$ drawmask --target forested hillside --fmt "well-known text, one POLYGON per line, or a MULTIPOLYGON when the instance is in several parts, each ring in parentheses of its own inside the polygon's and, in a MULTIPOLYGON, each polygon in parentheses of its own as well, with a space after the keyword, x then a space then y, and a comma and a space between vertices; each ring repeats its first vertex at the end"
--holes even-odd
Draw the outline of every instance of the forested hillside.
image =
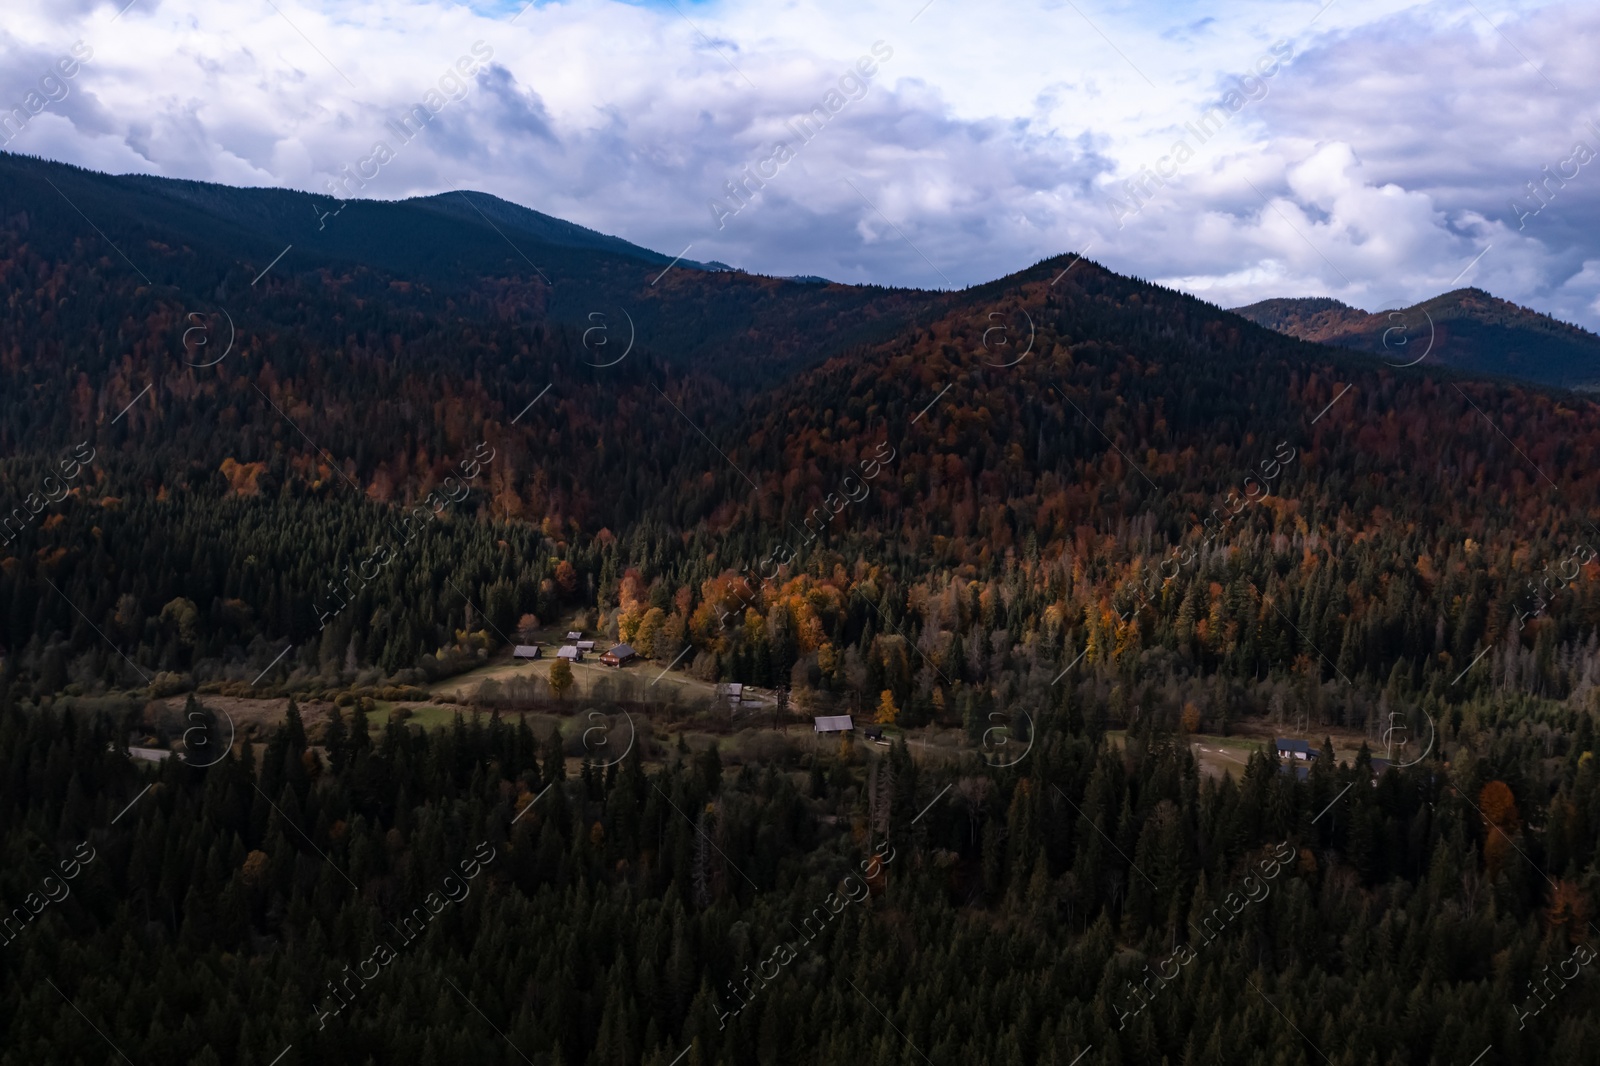
POLYGON ((1598 1034, 1587 946, 1600 786, 1587 714, 1540 719, 1571 737, 1543 760, 1527 729, 1477 707, 1463 731, 1485 754, 1390 774, 1370 788, 1365 767, 1319 766, 1303 784, 1260 755, 1237 778, 1203 779, 1167 724, 1152 721, 1115 748, 1098 729, 1110 709, 1098 699, 1064 698, 1042 723, 1029 760, 998 772, 977 761, 955 775, 924 771, 902 745, 881 759, 782 748, 768 765, 725 766, 713 748, 645 771, 638 753, 604 771, 565 776, 560 742, 496 717, 428 735, 356 718, 317 750, 293 713, 267 746, 202 770, 169 761, 148 790, 105 724, 3 711, 5 898, 53 898, 7 935, 2 1063, 107 1061, 101 1029, 131 1061, 353 1063, 686 1063, 981 1062, 1019 1066, 1080 1062, 1329 1063, 1466 1063, 1492 1042, 1497 1062, 1581 1062, 1598 1034))
POLYGON ((1386 307, 1369 313, 1327 298, 1271 299, 1234 310, 1255 323, 1305 340, 1374 353, 1392 366, 1411 366, 1426 362, 1484 375, 1493 375, 1591 392, 1600 386, 1600 338, 1584 329, 1495 297, 1475 287, 1450 292, 1410 306, 1386 307))
MULTIPOLYGON (((351 330, 369 315, 400 314, 383 332, 386 346, 399 337, 412 342, 422 319, 429 328, 462 322, 526 331, 538 324, 567 329, 583 362, 598 366, 621 359, 629 335, 683 372, 705 372, 734 387, 760 388, 861 339, 882 338, 941 302, 936 294, 871 287, 802 283, 726 271, 712 271, 471 191, 401 201, 349 200, 277 189, 246 189, 142 176, 112 177, 66 165, 0 152, 0 215, 7 257, 33 281, 26 291, 7 285, 19 299, 51 276, 31 273, 47 262, 72 289, 47 292, 51 304, 72 293, 106 302, 58 309, 147 323, 144 356, 195 346, 182 338, 189 313, 230 314, 243 340, 288 332, 290 345, 315 343, 333 352, 360 341, 351 330), (321 337, 299 335, 314 324, 321 337)), ((68 332, 59 343, 88 345, 95 334, 68 332)), ((107 338, 104 356, 127 354, 107 338)))
POLYGON ((939 294, 802 283, 692 268, 537 215, 512 242, 460 205, 352 203, 324 225, 339 241, 270 266, 295 194, 126 180, 0 155, 0 759, 5 759, 1 900, 24 913, 0 955, 3 1062, 101 1062, 107 1034, 132 1061, 649 1063, 1046 1062, 1351 1063, 1578 1062, 1596 1038, 1590 951, 1600 813, 1593 723, 1600 696, 1595 500, 1600 409, 1581 397, 1301 343, 1207 304, 1064 255, 977 289, 939 294), (729 722, 636 687, 626 699, 512 699, 512 713, 419 730, 376 705, 509 654, 519 630, 578 618, 665 670, 786 691, 795 712, 878 711, 888 746, 729 722), (156 698, 186 694, 210 738, 209 697, 328 699, 345 709, 309 729, 294 706, 264 746, 241 742, 213 765, 129 762, 156 698), (1270 745, 1217 775, 1199 765, 1196 738, 1293 731, 1323 753, 1313 766, 1281 766, 1270 745), (643 724, 625 760, 599 759, 581 713, 634 714, 643 724), (433 892, 418 938, 389 931, 433 892), (942 729, 965 740, 948 759, 927 754, 942 729), (560 733, 535 732, 524 715, 555 715, 560 733))
MULTIPOLYGON (((215 367, 185 351, 183 307, 79 244, 63 264, 19 238, 7 278, 53 277, 26 302, 15 284, 4 362, 10 522, 0 592, 11 603, 8 669, 43 695, 61 675, 88 690, 175 670, 206 680, 253 678, 287 641, 303 679, 352 660, 397 675, 451 644, 476 609, 503 636, 518 616, 592 607, 626 640, 651 610, 669 656, 691 641, 705 674, 835 695, 891 689, 916 723, 942 707, 956 719, 1054 677, 1068 663, 1169 679, 1175 704, 1188 675, 1251 679, 1245 708, 1259 710, 1290 687, 1312 691, 1329 723, 1370 724, 1378 688, 1401 683, 1445 701, 1484 686, 1562 697, 1594 683, 1596 602, 1582 501, 1595 491, 1596 410, 1584 401, 1352 359, 1341 364, 1191 300, 1078 264, 1057 282, 1064 259, 964 295, 964 306, 879 344, 851 349, 787 384, 747 397, 708 375, 681 374, 644 344, 615 368, 589 366, 577 330, 464 304, 458 317, 378 276, 290 284, 271 304, 285 325, 255 325, 215 367), (1454 681, 1485 647, 1494 649, 1473 673, 1454 681)), ((1231 701, 1197 700, 1209 722, 1231 701)))

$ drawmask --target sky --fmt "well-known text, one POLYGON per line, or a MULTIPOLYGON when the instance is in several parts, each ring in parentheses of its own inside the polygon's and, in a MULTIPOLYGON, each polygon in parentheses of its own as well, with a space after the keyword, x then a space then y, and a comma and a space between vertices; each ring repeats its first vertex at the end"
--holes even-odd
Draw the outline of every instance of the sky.
POLYGON ((348 195, 388 199, 474 188, 663 252, 764 273, 927 288, 958 288, 994 279, 1069 252, 1229 307, 1275 296, 1329 296, 1375 311, 1468 285, 1600 331, 1600 3, 1553 2, 1317 0, 984 0, 755 0, 547 3, 417 0, 94 0, 7 0, 0 28, 0 113, 24 109, 4 148, 102 170, 324 192, 346 167, 348 195), (429 119, 406 141, 394 129, 414 105, 429 119))

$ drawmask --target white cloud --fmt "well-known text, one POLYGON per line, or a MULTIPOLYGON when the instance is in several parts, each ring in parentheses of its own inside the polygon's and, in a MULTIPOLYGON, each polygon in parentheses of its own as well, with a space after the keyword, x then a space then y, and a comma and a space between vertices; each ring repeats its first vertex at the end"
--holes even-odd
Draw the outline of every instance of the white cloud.
POLYGON ((1091 242, 1093 259, 1231 304, 1277 295, 1329 294, 1363 306, 1467 283, 1599 328, 1600 162, 1586 167, 1519 231, 1512 198, 1583 139, 1600 151, 1600 69, 1593 64, 1600 12, 1581 0, 1480 6, 1497 25, 1459 4, 1342 0, 1332 5, 1241 0, 1218 7, 1181 0, 1160 14, 1130 0, 999 0, 980 6, 937 0, 912 21, 920 2, 820 6, 811 0, 693 4, 556 3, 480 11, 444 0, 274 0, 274 5, 217 5, 200 0, 140 0, 118 20, 110 3, 11 0, 0 49, 0 101, 15 96, 43 64, 81 37, 96 49, 67 98, 36 118, 9 147, 102 169, 319 190, 338 168, 367 156, 386 128, 479 39, 494 50, 493 66, 371 179, 362 194, 389 198, 474 187, 651 247, 764 271, 916 285, 975 284, 1091 242), (1280 39, 1292 41, 1293 57, 1120 230, 1105 203, 1120 181, 1154 163, 1280 39), (793 138, 784 123, 813 106, 879 41, 892 50, 861 97, 850 102, 719 230, 709 204, 731 180, 793 138), (1493 248, 1457 283, 1453 278, 1489 244, 1493 248))

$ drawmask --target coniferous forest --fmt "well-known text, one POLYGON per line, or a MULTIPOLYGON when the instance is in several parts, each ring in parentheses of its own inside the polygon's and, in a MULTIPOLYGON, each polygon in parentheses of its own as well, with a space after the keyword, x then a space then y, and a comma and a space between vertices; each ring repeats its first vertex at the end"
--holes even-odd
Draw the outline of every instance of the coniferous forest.
POLYGON ((1599 926, 1600 531, 1593 524, 1600 407, 1572 393, 1301 343, 1187 296, 1064 255, 982 287, 940 293, 768 278, 679 262, 483 197, 499 224, 440 199, 358 203, 271 268, 282 227, 315 217, 307 195, 106 175, 0 154, 0 900, 0 1066, 38 1062, 700 1064, 1500 1064, 1592 1061, 1600 1029, 1599 926), (512 649, 574 630, 639 653, 627 667, 520 665, 512 649), (814 733, 814 718, 848 714, 853 733, 814 733))

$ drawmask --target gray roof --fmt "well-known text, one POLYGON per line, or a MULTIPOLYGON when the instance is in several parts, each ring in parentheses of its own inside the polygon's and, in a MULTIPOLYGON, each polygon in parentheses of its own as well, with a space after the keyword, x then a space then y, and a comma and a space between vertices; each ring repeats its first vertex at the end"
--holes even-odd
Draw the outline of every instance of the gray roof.
POLYGON ((1309 742, 1284 738, 1277 738, 1276 743, 1277 750, 1306 753, 1314 751, 1309 742))
POLYGON ((840 716, 818 716, 814 718, 814 732, 839 732, 853 730, 854 726, 850 715, 842 715, 840 716))
POLYGON ((611 647, 607 653, 613 656, 620 658, 635 656, 637 654, 634 648, 630 645, 626 643, 620 643, 611 647))
POLYGON ((514 650, 514 658, 536 658, 540 656, 540 650, 537 646, 531 645, 517 645, 514 650))

